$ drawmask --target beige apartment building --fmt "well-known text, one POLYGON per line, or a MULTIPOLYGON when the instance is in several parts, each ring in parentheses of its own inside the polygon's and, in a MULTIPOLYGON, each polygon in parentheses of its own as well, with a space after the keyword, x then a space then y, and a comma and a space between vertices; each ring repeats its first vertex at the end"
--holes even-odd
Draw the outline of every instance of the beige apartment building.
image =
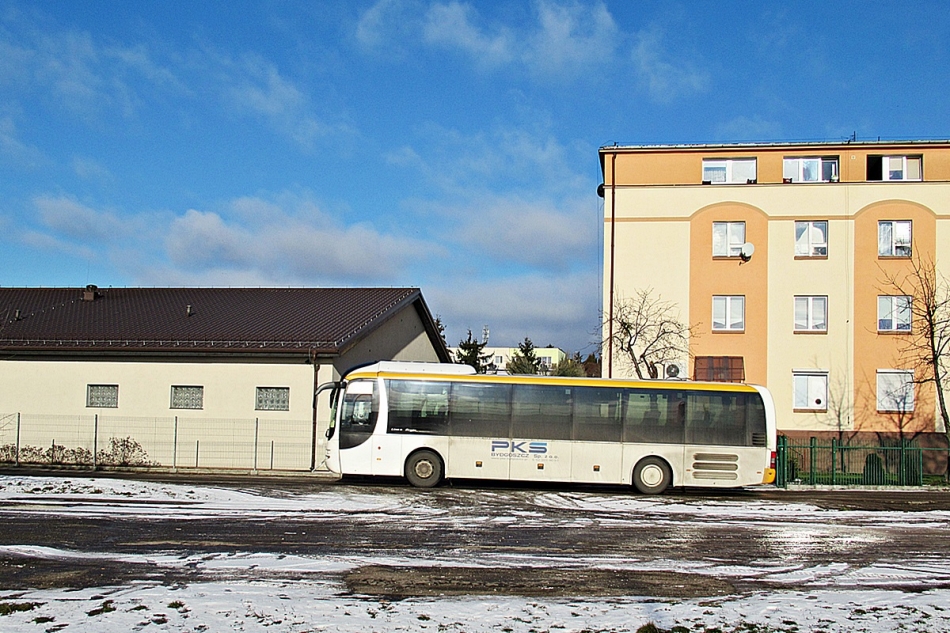
MULTIPOLYGON (((600 148, 604 204, 604 270, 603 311, 608 318, 616 304, 646 289, 680 309, 679 318, 693 327, 689 359, 682 359, 691 379, 740 380, 768 386, 775 398, 780 431, 790 435, 812 435, 818 432, 942 432, 933 384, 915 384, 922 371, 901 352, 920 326, 911 316, 913 297, 899 293, 887 280, 908 275, 915 263, 934 263, 940 273, 950 277, 950 141, 853 142, 643 146, 611 146, 600 148)), ((621 377, 630 373, 616 349, 604 349, 604 376, 621 377)))

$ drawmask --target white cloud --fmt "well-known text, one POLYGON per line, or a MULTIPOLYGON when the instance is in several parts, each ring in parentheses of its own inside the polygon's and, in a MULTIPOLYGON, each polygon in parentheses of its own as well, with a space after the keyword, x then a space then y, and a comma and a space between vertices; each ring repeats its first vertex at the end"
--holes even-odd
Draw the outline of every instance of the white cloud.
POLYGON ((473 23, 477 16, 473 8, 469 5, 453 1, 447 4, 434 4, 426 14, 423 26, 423 35, 426 42, 449 48, 456 48, 472 56, 479 64, 494 65, 507 63, 512 57, 513 38, 506 28, 498 28, 494 34, 484 31, 473 23))
POLYGON ((314 104, 308 93, 295 82, 282 74, 275 64, 257 55, 246 55, 238 61, 220 56, 211 56, 211 62, 219 67, 221 99, 226 105, 239 114, 262 118, 277 132, 289 138, 305 149, 311 149, 319 139, 332 135, 349 135, 353 133, 345 123, 326 123, 314 114, 314 104))
POLYGON ((416 132, 416 145, 402 147, 386 156, 389 163, 415 169, 441 191, 452 196, 455 200, 471 191, 481 196, 489 190, 502 195, 505 191, 538 192, 546 196, 572 196, 588 192, 589 181, 580 175, 577 169, 577 159, 584 160, 584 154, 576 155, 546 130, 512 127, 499 127, 469 134, 434 124, 427 124, 416 132))
POLYGON ((34 168, 45 162, 45 158, 40 150, 20 140, 14 121, 11 116, 0 117, 0 163, 8 164, 20 167, 34 168))
POLYGON ((491 329, 490 345, 515 346, 527 336, 538 346, 553 344, 569 351, 594 352, 599 335, 598 313, 600 292, 598 274, 587 272, 554 276, 535 274, 491 280, 467 280, 427 285, 424 289, 426 300, 432 310, 440 315, 447 326, 446 337, 449 344, 454 346, 465 337, 469 328, 478 335, 485 324, 491 329))
POLYGON ((476 200, 470 208, 453 210, 460 227, 445 239, 457 242, 461 248, 475 249, 496 260, 514 262, 553 272, 568 270, 579 262, 591 260, 593 249, 597 249, 596 219, 585 212, 581 204, 560 208, 553 203, 512 197, 506 199, 476 200))
POLYGON ((73 171, 81 178, 85 180, 112 181, 114 177, 110 170, 99 162, 90 158, 77 156, 73 158, 72 163, 73 171))
POLYGON ((568 150, 547 133, 534 134, 524 129, 502 128, 470 136, 436 126, 430 126, 420 138, 420 149, 404 147, 389 156, 389 162, 416 170, 433 185, 427 201, 415 203, 431 222, 430 231, 439 234, 444 242, 453 245, 453 251, 467 253, 478 261, 478 253, 488 258, 494 266, 515 264, 555 274, 581 266, 588 266, 597 251, 598 214, 593 182, 579 174, 568 150))
POLYGON ((705 91, 711 82, 709 73, 696 68, 693 62, 683 59, 676 59, 663 47, 663 32, 655 27, 640 32, 631 55, 634 64, 651 98, 664 103, 672 101, 684 95, 689 95, 705 91))
POLYGON ((232 270, 237 277, 250 273, 268 279, 273 283, 346 284, 396 282, 405 276, 410 264, 445 254, 439 246, 410 238, 382 233, 367 223, 343 226, 329 219, 306 200, 293 202, 289 197, 277 202, 252 198, 239 198, 229 205, 229 217, 223 217, 218 212, 191 210, 173 220, 169 228, 166 243, 167 252, 173 265, 185 271, 221 276, 223 270, 232 270))
POLYGON ((19 42, 0 42, 0 58, 6 53, 16 62, 0 59, 0 85, 9 77, 11 102, 28 98, 28 92, 45 91, 52 107, 69 111, 93 124, 103 116, 118 113, 128 119, 135 118, 143 105, 164 98, 194 100, 213 94, 220 103, 241 115, 260 118, 279 134, 308 149, 319 139, 332 134, 353 134, 340 115, 333 115, 330 124, 314 113, 314 102, 307 91, 270 61, 256 54, 231 57, 201 48, 167 54, 165 59, 147 44, 139 43, 129 46, 105 45, 101 36, 84 31, 49 28, 37 29, 25 21, 15 25, 19 42))
POLYGON ((535 71, 549 75, 565 74, 569 76, 576 76, 609 62, 618 37, 618 29, 608 9, 601 3, 589 6, 576 3, 560 4, 548 1, 538 2, 538 28, 527 40, 527 46, 522 55, 527 66, 535 71))
POLYGON ((72 198, 64 196, 38 196, 32 200, 39 214, 42 224, 52 231, 75 241, 96 244, 107 244, 115 241, 133 230, 134 222, 127 218, 121 218, 110 212, 96 210, 80 203, 72 198))
POLYGON ((486 24, 472 4, 454 1, 433 4, 426 13, 422 24, 423 40, 428 44, 461 52, 467 55, 480 67, 490 68, 517 64, 532 75, 573 79, 586 74, 589 69, 609 62, 618 39, 617 27, 609 11, 603 3, 587 5, 575 2, 561 3, 544 0, 537 2, 533 22, 527 25, 486 24))
POLYGON ((74 257, 87 261, 97 260, 98 251, 86 245, 78 245, 70 243, 51 235, 39 231, 25 230, 18 235, 18 241, 26 246, 43 251, 74 257))
POLYGON ((405 0, 380 0, 360 15, 355 32, 356 39, 363 46, 367 48, 375 48, 390 44, 398 36, 406 37, 409 26, 415 19, 412 15, 415 3, 411 3, 405 0))

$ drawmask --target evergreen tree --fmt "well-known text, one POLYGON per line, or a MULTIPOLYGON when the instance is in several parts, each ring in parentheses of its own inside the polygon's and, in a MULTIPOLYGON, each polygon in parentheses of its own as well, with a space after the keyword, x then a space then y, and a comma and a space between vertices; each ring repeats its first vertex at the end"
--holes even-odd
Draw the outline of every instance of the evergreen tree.
POLYGON ((443 344, 448 345, 445 337, 445 326, 441 319, 441 315, 437 315, 435 318, 435 325, 440 336, 442 340, 443 344))
POLYGON ((551 375, 555 376, 576 377, 582 377, 586 375, 585 369, 579 354, 576 354, 572 357, 567 357, 560 361, 552 368, 551 375))
POLYGON ((460 364, 467 364, 473 367, 477 373, 486 373, 491 359, 491 355, 482 354, 488 342, 480 342, 474 338, 471 330, 469 328, 466 340, 460 341, 456 355, 456 362, 460 364))
POLYGON ((602 372, 601 365, 601 360, 594 353, 590 353, 587 358, 583 361, 586 377, 601 377, 602 372))
POLYGON ((526 337, 524 341, 519 346, 519 351, 514 354, 511 360, 507 363, 506 368, 509 374, 540 374, 541 360, 535 355, 535 347, 530 338, 526 337))

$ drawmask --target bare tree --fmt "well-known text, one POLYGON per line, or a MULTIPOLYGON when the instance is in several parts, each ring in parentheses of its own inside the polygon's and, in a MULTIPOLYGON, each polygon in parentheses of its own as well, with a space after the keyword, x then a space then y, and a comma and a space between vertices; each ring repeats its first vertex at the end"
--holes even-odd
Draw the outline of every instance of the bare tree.
POLYGON ((689 357, 689 340, 693 333, 693 329, 678 318, 678 308, 675 304, 655 296, 652 289, 640 289, 632 299, 619 299, 614 309, 612 339, 606 343, 621 351, 632 365, 638 378, 658 378, 660 365, 689 357))
POLYGON ((837 434, 838 443, 843 445, 845 440, 845 433, 853 430, 854 425, 853 418, 854 412, 846 379, 841 372, 831 372, 836 377, 827 384, 826 408, 823 414, 816 414, 817 421, 832 428, 837 434))
POLYGON ((884 280, 889 290, 911 298, 910 307, 912 319, 912 335, 907 338, 900 351, 902 356, 914 369, 914 383, 919 384, 933 383, 937 397, 939 413, 944 425, 944 431, 950 442, 950 416, 945 394, 950 387, 950 284, 945 276, 938 271, 935 262, 915 255, 910 262, 911 270, 904 274, 884 273, 884 280))

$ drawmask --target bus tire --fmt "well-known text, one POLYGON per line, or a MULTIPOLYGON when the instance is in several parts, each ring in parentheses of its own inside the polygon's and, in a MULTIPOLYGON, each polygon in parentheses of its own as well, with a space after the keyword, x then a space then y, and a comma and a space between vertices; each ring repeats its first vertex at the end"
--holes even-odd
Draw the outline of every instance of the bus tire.
POLYGON ((408 459, 405 466, 405 475, 411 485, 416 487, 427 488, 435 487, 441 482, 443 475, 443 466, 441 458, 435 452, 428 450, 421 450, 412 454, 408 459))
POLYGON ((662 494, 672 483, 672 472, 666 461, 656 456, 651 456, 641 459, 637 464, 633 473, 633 484, 639 492, 645 494, 662 494))

